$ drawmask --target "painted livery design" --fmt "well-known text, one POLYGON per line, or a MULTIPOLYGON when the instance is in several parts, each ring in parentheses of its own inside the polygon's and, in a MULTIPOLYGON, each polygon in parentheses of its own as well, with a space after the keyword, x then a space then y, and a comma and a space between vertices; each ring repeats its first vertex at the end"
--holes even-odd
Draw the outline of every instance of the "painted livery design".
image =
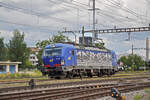
POLYGON ((44 48, 44 50, 42 58, 45 69, 43 72, 43 74, 47 74, 52 77, 58 77, 64 76, 69 77, 80 76, 85 75, 91 77, 94 75, 100 76, 105 75, 110 75, 114 73, 116 71, 117 67, 117 59, 115 53, 115 52, 109 50, 96 48, 97 47, 87 47, 87 46, 83 48, 78 45, 66 44, 59 43, 55 44, 49 45, 44 48))

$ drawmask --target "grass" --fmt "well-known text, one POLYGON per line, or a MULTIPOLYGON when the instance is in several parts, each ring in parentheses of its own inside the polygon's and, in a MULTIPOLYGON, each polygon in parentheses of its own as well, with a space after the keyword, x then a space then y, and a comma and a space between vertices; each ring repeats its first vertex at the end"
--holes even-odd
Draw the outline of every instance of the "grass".
MULTIPOLYGON (((4 82, 17 81, 28 81, 32 78, 39 79, 37 80, 42 79, 48 79, 48 77, 43 77, 41 72, 36 70, 35 71, 27 72, 29 71, 12 74, 8 73, 9 74, 0 74, 0 82, 4 82)), ((137 73, 123 73, 125 72, 121 73, 120 72, 115 75, 111 77, 104 76, 100 78, 99 77, 87 78, 83 78, 82 80, 80 79, 69 79, 65 80, 67 79, 61 80, 53 80, 53 79, 49 81, 36 82, 37 86, 39 84, 46 84, 61 83, 72 82, 81 81, 96 80, 110 79, 114 78, 118 79, 116 78, 125 78, 134 77, 141 76, 140 74, 142 74, 142 72, 140 72, 139 76, 137 73), (132 76, 135 75, 137 76, 132 76)), ((17 83, 15 84, 8 84, 10 85, 6 84, 5 86, 5 84, 0 86, 0 88, 5 87, 20 86, 25 86, 29 84, 23 83, 17 83)), ((142 76, 150 76, 150 75, 145 75, 143 74, 142 76)))
POLYGON ((150 88, 146 88, 148 89, 145 89, 145 91, 147 94, 147 100, 150 100, 150 88))
POLYGON ((150 73, 150 70, 140 71, 131 71, 127 70, 129 71, 121 71, 116 73, 119 75, 133 75, 146 73, 150 73))
POLYGON ((134 98, 134 100, 141 100, 142 98, 142 96, 137 94, 134 98))
POLYGON ((134 100, 150 100, 150 88, 145 88, 144 91, 146 94, 142 95, 144 96, 137 94, 134 98, 134 100))
POLYGON ((1 74, 0 73, 0 78, 1 80, 10 79, 18 79, 27 78, 31 78, 42 77, 42 73, 39 71, 34 71, 32 72, 28 73, 30 72, 17 73, 9 74, 11 73, 1 74))

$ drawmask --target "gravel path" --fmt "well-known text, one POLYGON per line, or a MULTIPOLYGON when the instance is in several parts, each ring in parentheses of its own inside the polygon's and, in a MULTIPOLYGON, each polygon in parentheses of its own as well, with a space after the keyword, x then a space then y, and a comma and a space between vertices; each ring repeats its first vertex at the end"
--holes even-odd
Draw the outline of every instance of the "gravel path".
MULTIPOLYGON (((139 90, 141 91, 136 91, 125 93, 123 93, 120 95, 125 96, 125 100, 134 100, 134 97, 137 95, 141 95, 142 97, 142 99, 140 100, 150 100, 147 98, 147 94, 143 91, 145 90, 139 90)), ((106 97, 104 97, 96 100, 117 100, 111 97, 112 96, 108 96, 106 97)))

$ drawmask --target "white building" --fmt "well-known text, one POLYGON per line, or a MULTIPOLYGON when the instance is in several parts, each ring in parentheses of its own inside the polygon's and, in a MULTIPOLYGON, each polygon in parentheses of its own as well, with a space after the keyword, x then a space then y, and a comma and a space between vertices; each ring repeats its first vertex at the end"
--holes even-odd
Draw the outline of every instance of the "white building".
POLYGON ((39 49, 34 47, 32 47, 30 48, 31 54, 30 52, 29 60, 32 64, 33 65, 35 66, 38 65, 38 60, 37 55, 39 51, 39 49))

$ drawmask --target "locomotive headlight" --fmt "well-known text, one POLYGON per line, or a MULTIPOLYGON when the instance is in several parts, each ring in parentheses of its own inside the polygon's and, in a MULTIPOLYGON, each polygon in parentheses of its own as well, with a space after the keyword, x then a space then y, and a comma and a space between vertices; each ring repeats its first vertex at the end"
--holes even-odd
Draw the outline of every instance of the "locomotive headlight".
POLYGON ((61 60, 61 65, 64 65, 65 63, 65 61, 63 60, 61 60))

